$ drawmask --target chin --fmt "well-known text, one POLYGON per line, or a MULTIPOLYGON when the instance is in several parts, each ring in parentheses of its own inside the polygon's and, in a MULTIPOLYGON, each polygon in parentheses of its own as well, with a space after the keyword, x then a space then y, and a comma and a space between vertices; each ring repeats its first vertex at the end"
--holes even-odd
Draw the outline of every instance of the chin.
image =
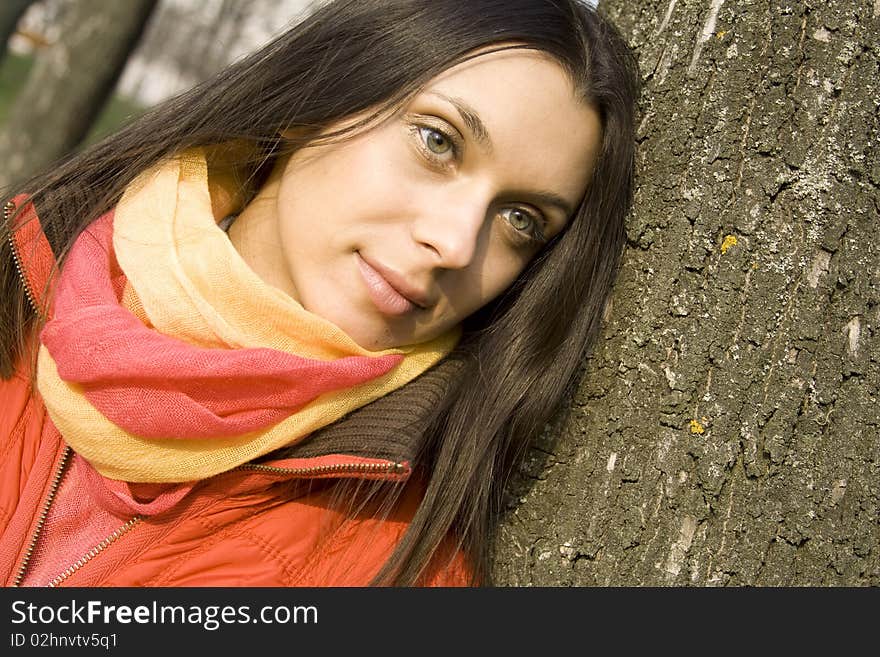
POLYGON ((416 342, 413 338, 405 339, 397 338, 386 331, 378 333, 374 333, 357 336, 353 335, 351 337, 362 347, 371 351, 380 351, 408 346, 416 342))
POLYGON ((361 347, 370 351, 380 351, 391 347, 391 341, 389 336, 376 331, 365 330, 362 323, 355 324, 354 327, 347 322, 337 322, 330 318, 330 321, 340 329, 356 343, 361 347))

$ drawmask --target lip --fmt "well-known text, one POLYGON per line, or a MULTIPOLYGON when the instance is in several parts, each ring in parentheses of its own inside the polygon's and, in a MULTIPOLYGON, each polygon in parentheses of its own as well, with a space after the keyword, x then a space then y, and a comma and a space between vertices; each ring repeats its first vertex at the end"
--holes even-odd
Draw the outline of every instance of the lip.
POLYGON ((379 310, 385 314, 392 315, 403 315, 417 309, 423 309, 427 307, 428 303, 426 294, 408 285, 401 275, 376 262, 368 261, 360 252, 356 252, 358 265, 372 300, 379 310))

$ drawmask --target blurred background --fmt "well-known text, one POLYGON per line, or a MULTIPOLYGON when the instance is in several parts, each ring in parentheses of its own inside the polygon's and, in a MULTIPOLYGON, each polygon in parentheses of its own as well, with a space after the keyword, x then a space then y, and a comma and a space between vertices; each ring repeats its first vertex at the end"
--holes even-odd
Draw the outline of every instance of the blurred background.
POLYGON ((0 189, 16 183, 64 154, 100 139, 152 106, 212 75, 231 62, 256 49, 306 15, 324 0, 0 0, 0 159, 0 189))

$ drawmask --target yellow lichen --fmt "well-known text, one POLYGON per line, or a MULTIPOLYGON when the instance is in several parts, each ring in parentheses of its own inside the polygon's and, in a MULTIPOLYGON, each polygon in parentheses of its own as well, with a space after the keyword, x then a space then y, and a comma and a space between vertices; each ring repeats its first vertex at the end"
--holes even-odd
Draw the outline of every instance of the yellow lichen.
POLYGON ((690 432, 697 434, 702 434, 706 431, 703 426, 700 422, 693 418, 690 422, 690 432))
POLYGON ((737 240, 736 236, 732 235, 726 235, 723 240, 720 249, 722 254, 725 254, 728 249, 733 246, 737 244, 737 240))

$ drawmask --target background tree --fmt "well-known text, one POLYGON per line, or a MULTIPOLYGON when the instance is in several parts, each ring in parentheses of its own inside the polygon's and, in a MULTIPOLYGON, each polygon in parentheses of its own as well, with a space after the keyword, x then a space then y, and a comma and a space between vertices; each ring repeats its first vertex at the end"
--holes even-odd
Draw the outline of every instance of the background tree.
POLYGON ((228 53, 235 45, 245 21, 245 17, 253 8, 237 0, 221 0, 216 13, 208 24, 208 28, 191 35, 191 43, 199 44, 194 48, 190 48, 191 53, 190 60, 194 75, 200 80, 206 79, 217 72, 228 63, 228 53))
POLYGON ((148 64, 150 68, 140 67, 139 81, 135 86, 135 95, 145 95, 140 86, 156 84, 157 71, 165 80, 166 84, 172 84, 182 90, 192 87, 218 71, 231 61, 230 53, 237 42, 250 14, 256 10, 253 0, 246 2, 242 0, 222 0, 214 3, 194 2, 162 2, 151 19, 151 27, 145 34, 133 57, 134 61, 148 64))
POLYGON ((102 0, 72 0, 65 10, 58 41, 39 54, 25 86, 19 94, 0 132, 0 158, 5 164, 0 170, 0 188, 13 184, 73 149, 84 137, 112 91, 130 53, 136 45, 158 0, 127 0, 123 2, 106 2, 102 0))
POLYGON ((5 55, 10 37, 15 33, 18 22, 27 9, 36 0, 4 0, 0 5, 0 60, 5 55))
POLYGON ((639 131, 638 187, 623 267, 601 342, 588 363, 570 405, 533 450, 529 464, 510 488, 509 513, 498 535, 495 574, 500 585, 880 585, 880 367, 880 220, 880 125, 880 0, 842 0, 834 2, 601 0, 600 9, 612 17, 637 50, 645 83, 639 131))

